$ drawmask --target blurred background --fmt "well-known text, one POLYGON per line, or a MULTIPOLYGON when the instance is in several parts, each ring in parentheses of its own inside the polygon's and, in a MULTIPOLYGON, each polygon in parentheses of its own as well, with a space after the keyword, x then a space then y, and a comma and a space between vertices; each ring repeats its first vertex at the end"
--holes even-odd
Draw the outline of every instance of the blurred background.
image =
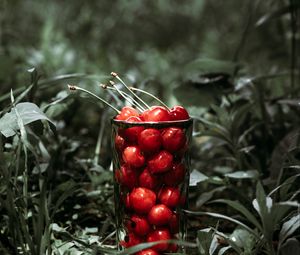
MULTIPOLYGON (((299 2, 295 0, 271 0, 219 1, 215 0, 103 1, 66 1, 0 0, 0 118, 0 132, 11 127, 3 116, 12 110, 11 89, 17 103, 22 101, 35 103, 55 125, 39 122, 30 123, 25 129, 27 136, 24 140, 18 128, 13 136, 2 136, 0 157, 3 170, 0 181, 1 198, 0 221, 0 251, 4 254, 50 254, 92 254, 108 252, 114 247, 113 224, 112 175, 109 169, 111 160, 110 147, 110 120, 114 112, 85 95, 68 93, 67 83, 79 85, 96 93, 119 107, 123 105, 119 98, 102 89, 97 85, 109 82, 111 70, 117 72, 127 83, 147 90, 158 96, 170 106, 179 104, 184 105, 195 119, 194 136, 192 155, 191 211, 212 211, 232 215, 231 209, 226 206, 214 206, 205 204, 214 197, 242 201, 255 217, 260 218, 250 202, 257 196, 256 185, 262 183, 266 192, 278 187, 289 178, 299 176, 299 60, 299 2), (27 183, 28 201, 23 202, 24 183, 27 183), (27 225, 24 229, 15 227, 11 224, 27 225), (13 184, 6 182, 8 177, 14 180, 13 184)), ((290 208, 278 220, 271 232, 273 236, 260 246, 255 240, 250 248, 243 243, 232 244, 231 254, 240 254, 248 249, 246 254, 270 254, 281 247, 287 239, 279 241, 277 226, 283 226, 283 216, 294 211, 290 208)), ((189 241, 193 242, 201 237, 199 230, 216 225, 217 220, 191 216, 189 228, 189 241)), ((221 222, 218 230, 228 233, 235 233, 235 224, 221 222)), ((207 254, 194 246, 188 254, 207 254)), ((299 186, 293 184, 290 191, 297 191, 299 186)), ((215 232, 209 237, 216 241, 215 232)), ((300 249, 298 240, 294 245, 300 249)), ((291 199, 287 196, 276 199, 291 199)))

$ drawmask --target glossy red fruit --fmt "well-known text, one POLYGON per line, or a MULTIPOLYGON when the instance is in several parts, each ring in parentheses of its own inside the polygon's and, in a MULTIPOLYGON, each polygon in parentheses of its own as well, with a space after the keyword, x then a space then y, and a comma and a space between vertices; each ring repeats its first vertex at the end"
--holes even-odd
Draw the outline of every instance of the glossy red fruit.
POLYGON ((178 245, 174 244, 169 244, 169 246, 167 250, 167 252, 172 253, 176 253, 178 250, 178 245))
POLYGON ((132 107, 126 106, 122 108, 120 114, 119 114, 114 118, 117 120, 122 120, 124 121, 128 119, 128 118, 133 116, 138 117, 139 115, 138 111, 132 107))
POLYGON ((143 188, 139 187, 134 189, 133 190, 130 194, 130 203, 131 207, 135 212, 140 214, 144 214, 148 213, 155 204, 156 202, 156 194, 152 191, 146 188, 143 188))
POLYGON ((149 128, 144 130, 139 134, 138 139, 138 143, 142 151, 148 154, 150 154, 159 150, 161 146, 162 142, 161 134, 159 130, 151 128, 149 128))
POLYGON ((177 186, 183 182, 185 178, 186 172, 185 166, 181 163, 177 163, 172 166, 172 169, 164 174, 163 179, 164 183, 169 186, 177 186))
POLYGON ((190 117, 187 111, 184 107, 180 106, 173 106, 175 107, 171 108, 170 113, 171 120, 175 121, 178 120, 188 120, 190 117))
POLYGON ((179 218, 178 214, 174 213, 173 214, 169 222, 169 229, 172 234, 175 234, 179 232, 179 218))
POLYGON ((171 127, 166 129, 162 132, 162 142, 163 146, 167 151, 171 152, 175 152, 179 150, 185 145, 186 141, 186 137, 182 129, 180 128, 175 127, 171 127))
POLYGON ((118 135, 116 135, 115 140, 115 148, 116 148, 118 152, 122 152, 126 145, 125 140, 122 136, 118 135))
POLYGON ((158 195, 158 200, 163 204, 170 208, 174 208, 178 206, 180 203, 180 198, 181 198, 179 189, 176 187, 165 187, 161 189, 158 195))
MULTIPOLYGON (((164 228, 160 229, 157 229, 153 231, 149 234, 147 238, 147 242, 153 242, 167 240, 171 239, 171 235, 168 229, 164 228)), ((165 251, 168 249, 169 245, 167 242, 165 243, 158 244, 151 248, 157 251, 165 251)))
POLYGON ((138 182, 138 176, 136 171, 132 169, 128 166, 124 165, 125 166, 121 166, 121 168, 115 172, 116 181, 122 185, 126 186, 127 188, 131 189, 137 186, 138 182))
POLYGON ((130 219, 127 224, 127 228, 130 232, 134 232, 135 234, 139 236, 143 236, 147 235, 150 231, 150 226, 146 218, 142 216, 137 215, 133 215, 130 219))
POLYGON ((160 226, 167 225, 169 222, 173 214, 172 212, 166 205, 162 204, 158 204, 158 205, 153 206, 148 214, 148 219, 149 223, 156 226, 160 226))
POLYGON ((157 122, 170 121, 171 119, 169 110, 164 107, 160 106, 154 106, 149 109, 145 111, 140 115, 142 120, 146 122, 157 122))
POLYGON ((129 233, 125 238, 125 240, 121 241, 120 240, 120 245, 126 248, 128 248, 138 244, 142 242, 142 239, 133 233, 129 233))
POLYGON ((138 179, 139 185, 140 187, 144 187, 152 190, 156 189, 160 183, 160 178, 151 174, 147 168, 146 167, 140 175, 138 179))
POLYGON ((137 168, 142 167, 145 163, 145 159, 139 147, 137 146, 129 146, 125 148, 123 152, 122 157, 125 163, 126 163, 130 166, 137 168))
POLYGON ((147 249, 145 250, 139 251, 139 252, 135 254, 137 255, 160 255, 158 252, 152 249, 147 249))
MULTIPOLYGON (((142 126, 136 126, 134 127, 130 127, 123 130, 122 135, 125 138, 126 142, 133 143, 137 142, 138 137, 140 133, 144 130, 144 127, 142 126)), ((134 117, 129 117, 127 120, 126 118, 126 122, 135 123, 142 122, 142 120, 138 117, 132 116, 134 117)))
POLYGON ((132 208, 130 202, 130 195, 128 194, 124 197, 123 198, 123 203, 125 204, 125 208, 128 210, 131 210, 132 208))
POLYGON ((153 174, 163 173, 168 171, 171 169, 173 162, 173 156, 169 152, 162 150, 164 151, 161 151, 157 154, 152 157, 148 160, 148 170, 153 174))

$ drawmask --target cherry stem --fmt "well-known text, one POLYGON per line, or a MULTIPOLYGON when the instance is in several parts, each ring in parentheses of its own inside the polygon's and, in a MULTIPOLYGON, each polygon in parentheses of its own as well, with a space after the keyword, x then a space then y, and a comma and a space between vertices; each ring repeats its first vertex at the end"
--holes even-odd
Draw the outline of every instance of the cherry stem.
POLYGON ((153 98, 163 105, 165 107, 170 111, 170 108, 161 100, 152 94, 148 92, 141 89, 140 89, 133 87, 129 87, 130 89, 131 90, 140 92, 145 94, 153 98))
POLYGON ((73 85, 68 85, 69 90, 73 91, 77 91, 76 90, 85 92, 94 97, 95 97, 103 103, 105 104, 114 110, 119 114, 120 114, 120 111, 112 105, 105 100, 101 98, 95 94, 87 90, 77 86, 73 85))
POLYGON ((104 89, 108 89, 113 91, 117 91, 123 98, 133 105, 137 107, 137 109, 141 112, 145 111, 145 108, 136 100, 128 94, 118 89, 113 82, 110 82, 110 84, 114 87, 107 86, 109 85, 101 84, 99 85, 104 89))
POLYGON ((138 96, 129 88, 123 80, 119 77, 117 73, 113 72, 111 72, 111 75, 121 82, 130 93, 135 97, 149 109, 150 109, 150 106, 146 103, 138 96))

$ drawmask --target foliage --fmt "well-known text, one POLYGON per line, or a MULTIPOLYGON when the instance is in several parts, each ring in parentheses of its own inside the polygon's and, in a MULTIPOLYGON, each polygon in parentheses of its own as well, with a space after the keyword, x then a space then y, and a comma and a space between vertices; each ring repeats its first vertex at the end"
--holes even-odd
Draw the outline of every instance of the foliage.
POLYGON ((207 1, 192 0, 184 1, 93 1, 10 1, 0 1, 0 224, 0 254, 132 254, 152 244, 142 244, 125 251, 117 252, 114 237, 113 183, 110 168, 110 133, 109 122, 113 112, 89 98, 67 93, 67 83, 76 83, 95 92, 120 108, 121 104, 118 97, 100 89, 99 82, 108 82, 110 71, 116 70, 124 74, 124 79, 159 96, 171 105, 182 104, 188 108, 195 121, 191 153, 193 169, 190 180, 190 208, 185 213, 189 219, 188 238, 187 242, 173 241, 186 246, 187 254, 219 255, 226 254, 296 254, 300 252, 299 231, 299 180, 300 176, 299 149, 300 138, 299 121, 300 80, 299 69, 299 2, 294 0, 274 1, 207 1))

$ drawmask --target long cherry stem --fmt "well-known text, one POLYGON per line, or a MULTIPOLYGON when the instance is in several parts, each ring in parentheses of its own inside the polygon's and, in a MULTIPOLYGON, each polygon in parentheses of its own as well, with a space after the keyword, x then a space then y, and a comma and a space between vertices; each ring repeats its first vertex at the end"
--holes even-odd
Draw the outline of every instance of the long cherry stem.
POLYGON ((161 100, 152 94, 148 92, 141 89, 140 89, 133 87, 129 87, 130 89, 131 90, 140 92, 145 94, 155 99, 156 100, 169 110, 171 109, 161 100))
POLYGON ((68 88, 72 91, 76 91, 76 90, 85 92, 94 97, 95 97, 103 103, 105 104, 114 110, 119 114, 120 114, 120 111, 112 105, 106 101, 95 94, 87 90, 77 86, 73 85, 68 85, 68 88))
POLYGON ((123 98, 133 105, 135 105, 138 109, 138 110, 142 112, 145 111, 145 108, 136 100, 128 94, 127 93, 120 90, 116 87, 114 83, 110 82, 110 84, 114 87, 107 86, 109 85, 101 84, 99 85, 104 89, 108 89, 113 91, 117 91, 123 98))
POLYGON ((121 82, 130 93, 135 97, 149 109, 150 109, 150 106, 146 103, 138 96, 129 88, 123 80, 119 77, 117 73, 113 72, 111 72, 111 75, 121 82))

